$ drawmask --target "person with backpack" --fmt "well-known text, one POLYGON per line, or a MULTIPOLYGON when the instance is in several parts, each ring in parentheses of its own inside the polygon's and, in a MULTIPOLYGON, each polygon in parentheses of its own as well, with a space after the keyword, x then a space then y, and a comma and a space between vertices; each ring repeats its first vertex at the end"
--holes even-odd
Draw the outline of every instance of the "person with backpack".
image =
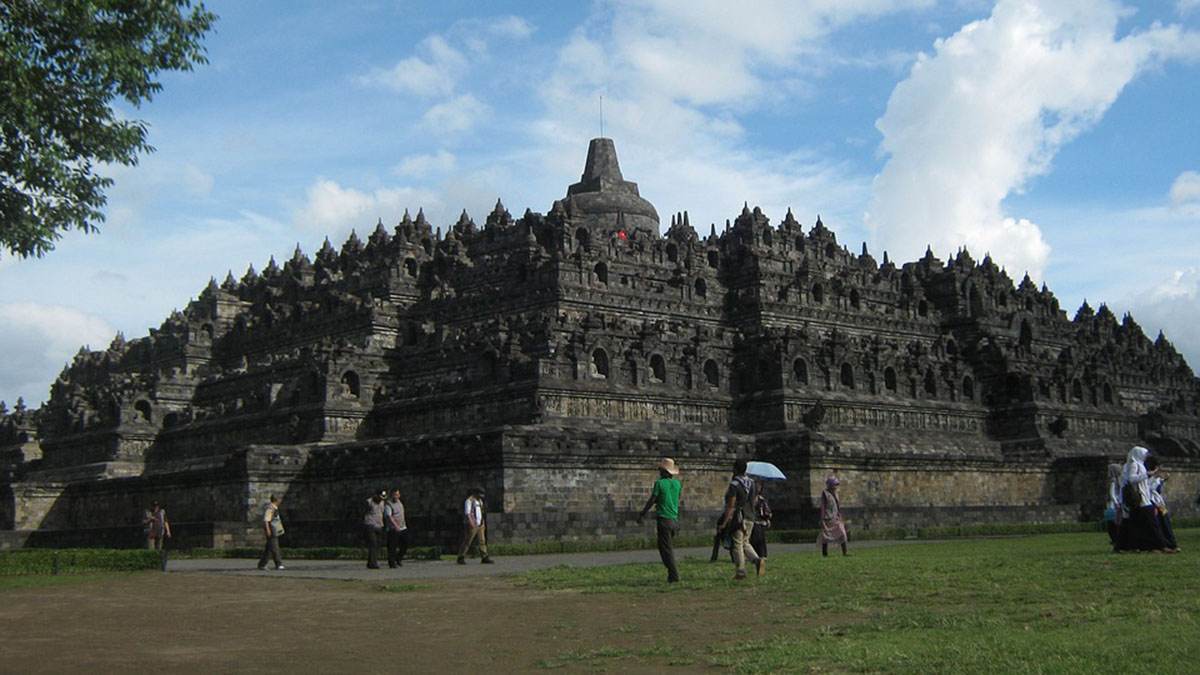
POLYGON ((750 543, 761 559, 765 560, 768 556, 766 531, 770 528, 773 512, 766 497, 763 493, 763 482, 755 480, 754 517, 754 522, 750 537, 750 543))
POLYGON ((765 559, 759 556, 750 543, 750 537, 755 520, 754 503, 756 492, 754 481, 746 475, 747 463, 744 459, 739 459, 734 464, 733 475, 725 496, 725 512, 718 526, 719 530, 727 526, 732 527, 732 552, 736 568, 734 580, 744 580, 746 576, 746 566, 747 560, 753 563, 759 576, 765 574, 765 559))

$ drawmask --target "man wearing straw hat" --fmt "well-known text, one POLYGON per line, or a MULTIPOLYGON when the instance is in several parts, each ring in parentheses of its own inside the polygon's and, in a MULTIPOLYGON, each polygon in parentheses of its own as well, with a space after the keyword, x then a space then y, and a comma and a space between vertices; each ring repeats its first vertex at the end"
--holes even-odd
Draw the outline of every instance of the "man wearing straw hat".
POLYGON ((637 524, 641 524, 650 508, 654 507, 656 511, 657 545, 662 561, 668 572, 668 583, 680 582, 673 549, 673 537, 678 533, 679 501, 681 490, 681 484, 677 477, 679 470, 672 458, 663 458, 658 465, 660 478, 654 483, 648 500, 637 518, 637 524))

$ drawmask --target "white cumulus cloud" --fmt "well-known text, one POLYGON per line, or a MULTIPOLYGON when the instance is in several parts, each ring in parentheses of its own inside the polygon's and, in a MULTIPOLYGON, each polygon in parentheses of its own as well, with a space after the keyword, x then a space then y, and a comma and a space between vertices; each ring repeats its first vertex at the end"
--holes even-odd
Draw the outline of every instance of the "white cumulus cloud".
POLYGON ((419 47, 424 56, 412 56, 401 60, 388 69, 376 68, 356 79, 360 85, 385 87, 403 93, 410 93, 426 97, 443 96, 451 93, 460 77, 466 73, 469 63, 465 56, 442 36, 434 35, 422 41, 419 47))
POLYGON ((506 16, 495 20, 487 27, 490 33, 500 37, 517 40, 527 39, 535 32, 536 28, 533 24, 524 18, 513 16, 506 16))
POLYGON ((333 242, 341 241, 353 230, 358 232, 360 238, 365 238, 380 219, 385 223, 394 223, 400 220, 405 209, 411 209, 414 217, 418 208, 439 208, 442 202, 434 192, 422 188, 400 187, 389 187, 367 192, 341 185, 337 182, 326 178, 319 178, 306 189, 306 202, 292 214, 295 225, 304 232, 316 236, 328 235, 333 242))
MULTIPOLYGON (((554 71, 539 90, 548 112, 534 127, 541 140, 546 172, 556 176, 577 174, 580 167, 580 140, 597 135, 598 97, 603 95, 603 135, 616 139, 625 177, 639 182, 642 194, 655 204, 666 228, 673 210, 688 208, 692 225, 707 235, 709 223, 738 215, 744 200, 760 205, 776 224, 790 207, 822 210, 825 221, 845 234, 849 218, 857 228, 866 194, 862 178, 808 148, 764 148, 745 143, 747 116, 812 95, 811 85, 827 68, 844 65, 844 53, 830 39, 837 31, 855 23, 931 6, 931 0, 850 0, 834 3, 799 3, 782 0, 738 4, 708 0, 618 0, 605 5, 561 47, 554 71)), ((796 217, 811 225, 816 214, 797 212, 796 217)))
POLYGON ((848 0, 832 3, 801 3, 788 0, 768 0, 752 3, 731 3, 720 0, 623 0, 615 2, 611 28, 613 38, 605 47, 603 56, 613 73, 634 87, 671 100, 680 100, 695 105, 735 102, 751 106, 766 103, 785 78, 776 77, 783 71, 814 71, 824 56, 823 37, 851 23, 933 5, 932 0, 848 0))
POLYGON ((1172 205, 1177 206, 1200 204, 1200 173, 1190 170, 1181 173, 1172 184, 1169 194, 1172 205))
POLYGON ((465 94, 432 106, 422 118, 422 123, 432 131, 440 136, 451 136, 465 133, 469 131, 482 119, 486 116, 489 110, 488 106, 469 94, 465 94))
POLYGON ((1040 278, 1051 250, 1039 224, 1004 212, 1004 198, 1023 190, 1032 178, 1047 172, 1058 150, 1101 118, 1123 89, 1138 74, 1163 60, 1195 53, 1196 39, 1174 26, 1155 25, 1146 30, 1118 36, 1118 25, 1129 13, 1123 6, 1108 0, 1000 0, 989 18, 968 24, 951 37, 935 42, 933 54, 919 56, 908 78, 896 87, 877 126, 883 135, 882 150, 890 159, 875 180, 867 219, 871 240, 890 249, 896 259, 912 259, 930 245, 944 258, 965 244, 977 257, 987 252, 1017 275, 1026 270, 1040 278))
POLYGON ((108 323, 98 317, 70 307, 24 302, 20 303, 0 303, 0 400, 5 400, 11 408, 20 395, 29 407, 36 407, 48 398, 50 385, 83 344, 96 349, 106 349, 116 333, 108 323))
POLYGON ((403 158, 392 170, 397 174, 403 176, 424 176, 429 174, 446 172, 455 168, 457 161, 455 155, 445 150, 440 150, 436 153, 416 155, 403 158))
POLYGON ((1190 366, 1195 370, 1200 366, 1196 359, 1200 352, 1200 326, 1196 323, 1200 314, 1200 270, 1194 267, 1171 269, 1165 277, 1160 277, 1155 284, 1132 296, 1129 301, 1134 317, 1147 331, 1149 337, 1154 340, 1160 328, 1178 350, 1188 358, 1190 366))

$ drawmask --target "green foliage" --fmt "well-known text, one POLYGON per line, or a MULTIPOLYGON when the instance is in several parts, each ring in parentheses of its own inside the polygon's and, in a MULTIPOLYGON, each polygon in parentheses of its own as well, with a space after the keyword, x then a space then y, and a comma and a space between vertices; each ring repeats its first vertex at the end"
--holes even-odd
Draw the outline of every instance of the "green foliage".
MULTIPOLYGON (((710 564, 695 558, 681 559, 682 584, 666 584, 659 563, 641 563, 602 568, 561 567, 522 574, 514 582, 532 588, 618 595, 681 594, 670 604, 690 607, 699 602, 740 603, 755 610, 695 658, 698 665, 751 673, 844 672, 948 673, 1136 672, 1151 662, 1158 672, 1191 672, 1200 654, 1200 557, 1187 552, 1200 550, 1200 530, 1176 530, 1184 555, 1110 554, 1107 537, 1099 532, 931 542, 918 545, 859 549, 849 558, 808 553, 772 555, 767 576, 734 584, 728 563, 710 564)), ((620 648, 620 636, 593 635, 585 651, 565 651, 543 660, 542 667, 607 668, 617 659, 627 671, 661 666, 665 658, 620 648)))
POLYGON ((93 173, 98 163, 136 164, 139 153, 151 151, 144 122, 124 119, 111 106, 119 98, 136 107, 162 89, 156 77, 160 71, 191 70, 195 64, 207 62, 201 40, 217 18, 200 4, 192 9, 190 0, 7 0, 0 4, 0 247, 22 257, 39 256, 52 249, 62 230, 77 229, 92 233, 103 219, 104 193, 113 180, 93 173))
POLYGON ((0 576, 45 575, 57 575, 101 572, 157 569, 161 567, 160 552, 141 549, 25 549, 10 551, 0 551, 0 576))

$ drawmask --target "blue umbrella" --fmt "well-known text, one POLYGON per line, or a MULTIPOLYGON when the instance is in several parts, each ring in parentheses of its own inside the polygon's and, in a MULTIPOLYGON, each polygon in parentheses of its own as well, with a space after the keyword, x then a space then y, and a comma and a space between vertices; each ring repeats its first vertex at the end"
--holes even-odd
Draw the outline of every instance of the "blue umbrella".
POLYGON ((748 461, 746 474, 752 477, 768 480, 786 480, 786 477, 782 471, 772 463, 759 461, 748 461))

